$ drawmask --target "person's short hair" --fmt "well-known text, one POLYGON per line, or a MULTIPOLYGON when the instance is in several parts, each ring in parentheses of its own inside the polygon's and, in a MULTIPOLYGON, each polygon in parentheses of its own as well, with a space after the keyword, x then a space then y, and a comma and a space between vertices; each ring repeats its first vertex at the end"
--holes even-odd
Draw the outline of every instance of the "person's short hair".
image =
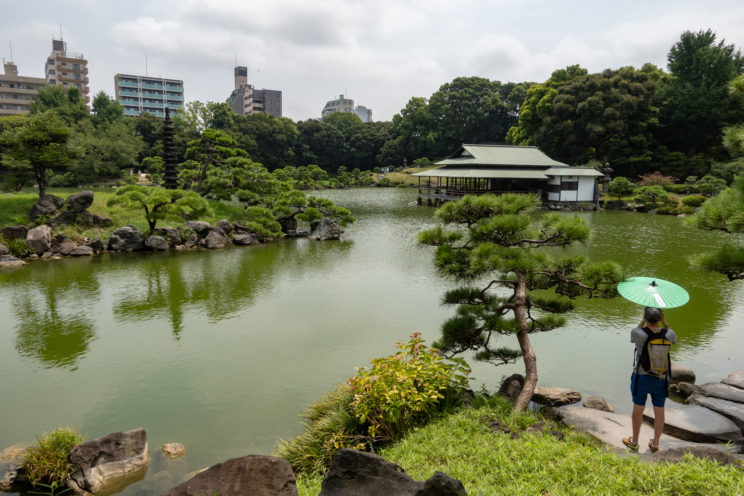
POLYGON ((662 317, 661 310, 657 308, 651 307, 646 307, 644 311, 644 317, 645 321, 652 324, 656 324, 660 321, 662 317))

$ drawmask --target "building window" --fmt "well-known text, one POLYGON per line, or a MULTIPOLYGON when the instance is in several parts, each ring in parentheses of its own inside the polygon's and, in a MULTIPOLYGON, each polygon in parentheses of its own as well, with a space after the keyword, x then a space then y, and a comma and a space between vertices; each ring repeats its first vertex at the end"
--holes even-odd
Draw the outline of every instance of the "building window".
POLYGON ((577 191, 578 189, 578 182, 562 182, 560 186, 562 191, 577 191))

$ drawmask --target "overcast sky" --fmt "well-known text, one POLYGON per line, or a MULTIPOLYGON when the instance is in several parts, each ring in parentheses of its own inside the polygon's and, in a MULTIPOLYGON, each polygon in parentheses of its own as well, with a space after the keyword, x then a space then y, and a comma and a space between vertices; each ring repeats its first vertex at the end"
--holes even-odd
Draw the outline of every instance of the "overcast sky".
POLYGON ((458 76, 478 76, 501 81, 545 81, 553 70, 577 63, 593 72, 630 65, 638 67, 649 61, 665 69, 667 52, 683 31, 713 29, 721 39, 744 48, 744 2, 740 0, 647 0, 643 1, 553 0, 191 0, 0 0, 0 56, 14 59, 21 75, 43 77, 44 61, 51 51, 51 39, 62 34, 70 52, 82 53, 88 60, 91 96, 102 90, 113 96, 115 73, 145 75, 147 58, 147 75, 183 79, 186 101, 224 101, 233 88, 234 61, 249 68, 249 82, 257 87, 283 91, 283 114, 295 120, 319 117, 325 102, 342 94, 373 110, 374 120, 390 120, 412 96, 429 97, 439 86, 458 76))

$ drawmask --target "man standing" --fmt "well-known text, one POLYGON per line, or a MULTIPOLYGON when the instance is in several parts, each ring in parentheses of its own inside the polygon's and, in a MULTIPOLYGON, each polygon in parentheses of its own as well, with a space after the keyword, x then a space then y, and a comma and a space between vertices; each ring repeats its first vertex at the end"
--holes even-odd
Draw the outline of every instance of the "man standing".
POLYGON ((664 425, 664 406, 667 394, 669 382, 669 347, 677 342, 677 337, 673 330, 668 328, 662 311, 658 308, 646 307, 642 321, 638 326, 631 331, 630 341, 636 345, 634 369, 631 379, 631 390, 633 402, 632 421, 632 436, 621 439, 630 450, 639 451, 639 437, 647 396, 651 395, 654 414, 654 439, 649 441, 649 447, 653 454, 659 450, 659 441, 664 425))

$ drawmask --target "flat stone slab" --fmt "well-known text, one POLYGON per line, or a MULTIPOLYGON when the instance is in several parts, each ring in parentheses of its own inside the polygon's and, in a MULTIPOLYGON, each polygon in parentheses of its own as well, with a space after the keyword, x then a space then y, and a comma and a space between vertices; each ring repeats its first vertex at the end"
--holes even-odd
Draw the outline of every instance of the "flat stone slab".
MULTIPOLYGON (((685 405, 667 401, 665 408, 664 432, 684 440, 700 443, 727 442, 737 442, 744 439, 740 428, 728 418, 705 407, 694 404, 685 405)), ((645 420, 654 423, 654 414, 652 406, 647 406, 643 415, 645 420)))
POLYGON ((744 370, 739 370, 733 372, 726 378, 721 381, 722 383, 727 384, 744 390, 744 370))
POLYGON ((579 402, 582 398, 581 394, 577 391, 559 387, 545 387, 537 386, 534 391, 532 401, 539 404, 551 406, 558 406, 567 405, 579 402))
MULTIPOLYGON (((622 449, 626 449, 622 442, 622 438, 630 436, 632 432, 632 422, 630 416, 581 407, 573 405, 553 408, 553 412, 567 425, 573 426, 576 430, 588 433, 608 445, 622 449)), ((733 454, 737 452, 736 447, 732 445, 696 443, 679 439, 663 433, 660 439, 661 451, 698 446, 703 446, 733 454)), ((648 448, 648 441, 653 438, 653 428, 646 424, 642 424, 639 440, 640 453, 652 454, 648 448)))
POLYGON ((700 390, 704 395, 739 403, 744 403, 744 390, 724 383, 707 383, 700 386, 700 390))
POLYGON ((702 406, 709 409, 729 419, 740 429, 744 430, 744 404, 730 401, 723 399, 693 394, 687 401, 693 404, 702 406))

